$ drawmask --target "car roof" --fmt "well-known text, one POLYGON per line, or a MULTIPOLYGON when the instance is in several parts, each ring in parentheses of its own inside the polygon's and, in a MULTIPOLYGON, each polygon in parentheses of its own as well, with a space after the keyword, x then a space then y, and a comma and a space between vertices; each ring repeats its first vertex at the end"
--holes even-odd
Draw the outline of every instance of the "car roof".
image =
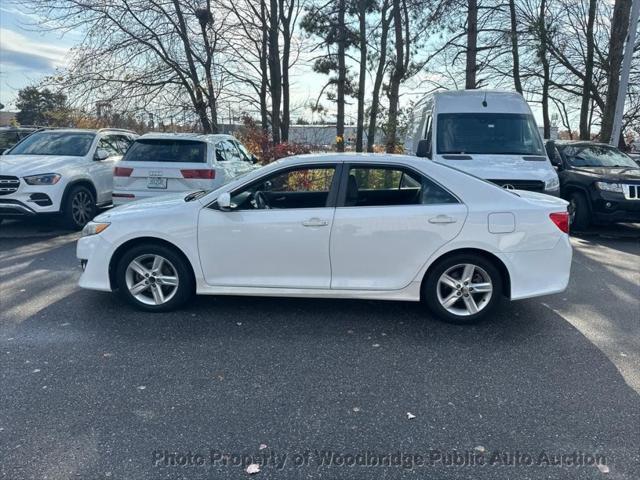
POLYGON ((210 134, 188 133, 175 133, 151 132, 138 137, 137 140, 154 139, 164 139, 183 140, 200 141, 214 144, 222 140, 231 139, 236 139, 232 135, 224 134, 210 134))
POLYGON ((342 152, 344 153, 318 153, 304 154, 287 157, 280 159, 272 163, 284 166, 291 164, 298 164, 302 162, 316 163, 320 164, 325 163, 341 163, 345 162, 352 163, 382 163, 393 163, 412 164, 416 162, 425 162, 424 159, 409 155, 399 154, 342 152))
POLYGON ((613 146, 603 142, 598 142, 586 140, 556 140, 555 143, 558 146, 567 146, 572 145, 576 146, 580 145, 589 146, 603 146, 615 148, 613 146))
POLYGON ((500 113, 523 114, 531 114, 530 109, 528 104, 522 95, 513 91, 485 90, 473 89, 475 90, 461 90, 441 91, 433 92, 433 96, 437 113, 500 113))

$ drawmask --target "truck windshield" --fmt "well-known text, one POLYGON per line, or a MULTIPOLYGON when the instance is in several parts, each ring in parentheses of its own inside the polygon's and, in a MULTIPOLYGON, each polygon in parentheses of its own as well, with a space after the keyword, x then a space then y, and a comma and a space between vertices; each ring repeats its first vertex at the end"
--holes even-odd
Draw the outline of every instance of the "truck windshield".
POLYGON ((447 113, 437 115, 437 154, 504 154, 527 155, 545 155, 544 148, 536 125, 532 116, 527 114, 487 113, 447 113))

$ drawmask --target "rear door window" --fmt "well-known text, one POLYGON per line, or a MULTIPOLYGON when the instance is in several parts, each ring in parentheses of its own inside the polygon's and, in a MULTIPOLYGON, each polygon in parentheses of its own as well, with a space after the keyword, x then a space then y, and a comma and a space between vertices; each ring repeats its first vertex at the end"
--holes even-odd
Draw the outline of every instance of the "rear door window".
POLYGON ((134 162, 158 162, 197 163, 206 163, 206 142, 187 140, 161 139, 137 139, 127 151, 123 160, 134 162))
POLYGON ((345 206, 357 207, 439 204, 458 203, 457 199, 451 194, 434 182, 412 170, 400 167, 384 166, 353 166, 349 169, 346 186, 345 206))

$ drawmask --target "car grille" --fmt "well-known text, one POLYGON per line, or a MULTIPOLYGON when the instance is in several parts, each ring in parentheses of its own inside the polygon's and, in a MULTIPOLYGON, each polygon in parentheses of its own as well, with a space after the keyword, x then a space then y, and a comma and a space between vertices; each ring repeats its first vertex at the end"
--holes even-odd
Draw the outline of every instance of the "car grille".
POLYGON ((629 200, 640 200, 640 185, 636 185, 624 184, 622 185, 624 196, 625 198, 629 200))
POLYGON ((515 189, 532 191, 537 192, 544 192, 545 188, 545 185, 543 181, 527 180, 519 180, 497 179, 490 179, 489 181, 498 185, 504 188, 511 189, 515 189))
POLYGON ((20 182, 19 178, 14 176, 0 176, 0 195, 7 195, 16 192, 19 186, 20 182))

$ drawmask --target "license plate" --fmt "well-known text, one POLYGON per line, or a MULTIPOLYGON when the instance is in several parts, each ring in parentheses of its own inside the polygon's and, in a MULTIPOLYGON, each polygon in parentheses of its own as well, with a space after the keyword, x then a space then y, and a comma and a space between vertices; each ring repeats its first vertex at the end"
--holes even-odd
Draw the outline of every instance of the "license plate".
POLYGON ((166 189, 167 187, 167 178, 159 177, 154 177, 148 177, 147 186, 148 188, 153 189, 166 189))

